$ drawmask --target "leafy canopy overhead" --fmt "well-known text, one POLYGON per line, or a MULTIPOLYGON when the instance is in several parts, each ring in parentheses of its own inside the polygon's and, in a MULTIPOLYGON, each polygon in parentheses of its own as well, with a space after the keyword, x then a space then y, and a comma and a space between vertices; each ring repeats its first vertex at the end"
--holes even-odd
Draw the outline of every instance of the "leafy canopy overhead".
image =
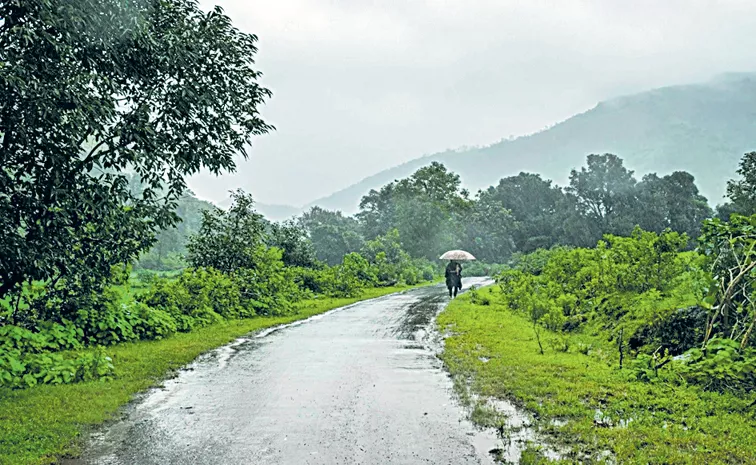
POLYGON ((101 283, 113 264, 133 259, 151 244, 155 230, 175 224, 175 201, 185 189, 184 177, 204 168, 215 174, 235 169, 234 154, 245 155, 252 136, 264 134, 273 129, 260 118, 258 110, 271 93, 257 83, 260 75, 254 66, 256 36, 238 31, 218 7, 206 13, 192 0, 49 0, 34 2, 11 0, 0 2, 0 203, 0 298, 31 280, 101 283), (130 192, 126 171, 135 173, 144 189, 139 192, 130 192))

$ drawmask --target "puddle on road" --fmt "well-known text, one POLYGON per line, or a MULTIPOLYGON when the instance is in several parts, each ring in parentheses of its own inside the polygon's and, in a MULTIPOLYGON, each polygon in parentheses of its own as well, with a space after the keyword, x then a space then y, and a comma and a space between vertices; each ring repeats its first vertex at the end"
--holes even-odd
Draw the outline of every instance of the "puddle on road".
MULTIPOLYGON (((563 455, 555 448, 549 445, 544 437, 539 433, 530 416, 511 402, 505 400, 480 397, 470 392, 467 382, 456 382, 454 392, 460 406, 466 410, 468 420, 474 425, 475 431, 470 433, 472 443, 476 450, 479 460, 484 464, 518 464, 525 449, 536 447, 543 457, 553 460, 563 459, 563 455), (495 425, 481 426, 474 421, 473 417, 482 414, 488 416, 488 421, 482 423, 494 423, 495 425)), ((444 350, 444 341, 449 335, 441 332, 435 322, 435 315, 446 305, 448 298, 437 302, 438 309, 431 319, 426 322, 422 341, 438 358, 444 350)), ((493 281, 478 280, 471 284, 476 287, 485 286, 493 281)), ((554 426, 562 426, 567 423, 555 420, 554 426)), ((481 361, 485 363, 490 360, 482 356, 481 361)))
MULTIPOLYGON (((563 458, 559 451, 548 445, 545 439, 538 432, 529 415, 509 401, 479 397, 471 393, 466 383, 454 383, 457 389, 464 389, 463 393, 455 392, 454 386, 450 388, 461 408, 465 410, 472 429, 468 434, 478 457, 483 465, 518 464, 524 451, 535 446, 543 457, 554 460, 563 458), (473 416, 481 413, 488 414, 497 426, 488 425, 484 426, 476 425, 473 416)), ((450 300, 444 295, 434 299, 424 299, 412 305, 403 320, 397 335, 423 344, 435 357, 439 358, 444 349, 444 340, 448 335, 442 334, 435 322, 435 318, 450 300)), ((490 280, 469 280, 465 290, 469 289, 470 285, 478 287, 490 284, 490 280)))
POLYGON ((464 382, 455 383, 457 391, 462 390, 467 392, 457 392, 460 404, 464 406, 467 411, 468 419, 476 425, 477 431, 473 443, 481 459, 486 456, 484 463, 499 464, 515 464, 519 463, 524 451, 530 448, 537 448, 541 456, 551 460, 558 460, 564 458, 563 454, 555 448, 549 445, 543 436, 539 433, 530 416, 511 402, 505 400, 480 397, 470 392, 468 385, 464 382))

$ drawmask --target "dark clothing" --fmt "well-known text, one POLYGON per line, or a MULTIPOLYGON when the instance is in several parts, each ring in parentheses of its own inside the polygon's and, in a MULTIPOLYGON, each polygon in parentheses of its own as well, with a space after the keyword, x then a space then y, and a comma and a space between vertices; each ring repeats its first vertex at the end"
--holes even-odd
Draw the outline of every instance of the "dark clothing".
POLYGON ((461 278, 462 280, 462 268, 461 264, 450 262, 447 266, 445 271, 446 285, 449 291, 450 297, 456 297, 457 293, 462 287, 461 278))

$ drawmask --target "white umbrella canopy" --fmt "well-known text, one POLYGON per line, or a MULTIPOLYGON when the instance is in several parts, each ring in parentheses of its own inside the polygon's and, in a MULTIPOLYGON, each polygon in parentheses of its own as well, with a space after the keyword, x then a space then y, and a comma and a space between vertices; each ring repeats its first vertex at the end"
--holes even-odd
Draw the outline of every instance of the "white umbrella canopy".
POLYGON ((474 256, 468 252, 461 250, 451 250, 443 254, 440 258, 442 260, 470 261, 477 259, 474 256))

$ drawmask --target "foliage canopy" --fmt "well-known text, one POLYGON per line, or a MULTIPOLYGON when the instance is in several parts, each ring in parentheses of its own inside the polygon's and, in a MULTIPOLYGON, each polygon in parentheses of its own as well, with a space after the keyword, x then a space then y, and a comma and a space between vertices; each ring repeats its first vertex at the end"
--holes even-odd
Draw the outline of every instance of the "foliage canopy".
POLYGON ((8 1, 0 3, 0 186, 0 297, 19 292, 22 282, 46 281, 52 289, 63 282, 70 293, 99 291, 108 278, 112 265, 132 260, 152 243, 154 232, 176 223, 175 202, 185 189, 184 177, 203 168, 213 173, 234 170, 233 155, 243 153, 253 137, 273 129, 260 118, 258 111, 270 92, 258 84, 260 74, 254 66, 256 36, 238 31, 219 7, 205 14, 194 0, 140 0, 129 2, 113 0, 53 0, 42 2, 8 1), (136 174, 144 188, 137 193, 130 191, 126 171, 136 174))

